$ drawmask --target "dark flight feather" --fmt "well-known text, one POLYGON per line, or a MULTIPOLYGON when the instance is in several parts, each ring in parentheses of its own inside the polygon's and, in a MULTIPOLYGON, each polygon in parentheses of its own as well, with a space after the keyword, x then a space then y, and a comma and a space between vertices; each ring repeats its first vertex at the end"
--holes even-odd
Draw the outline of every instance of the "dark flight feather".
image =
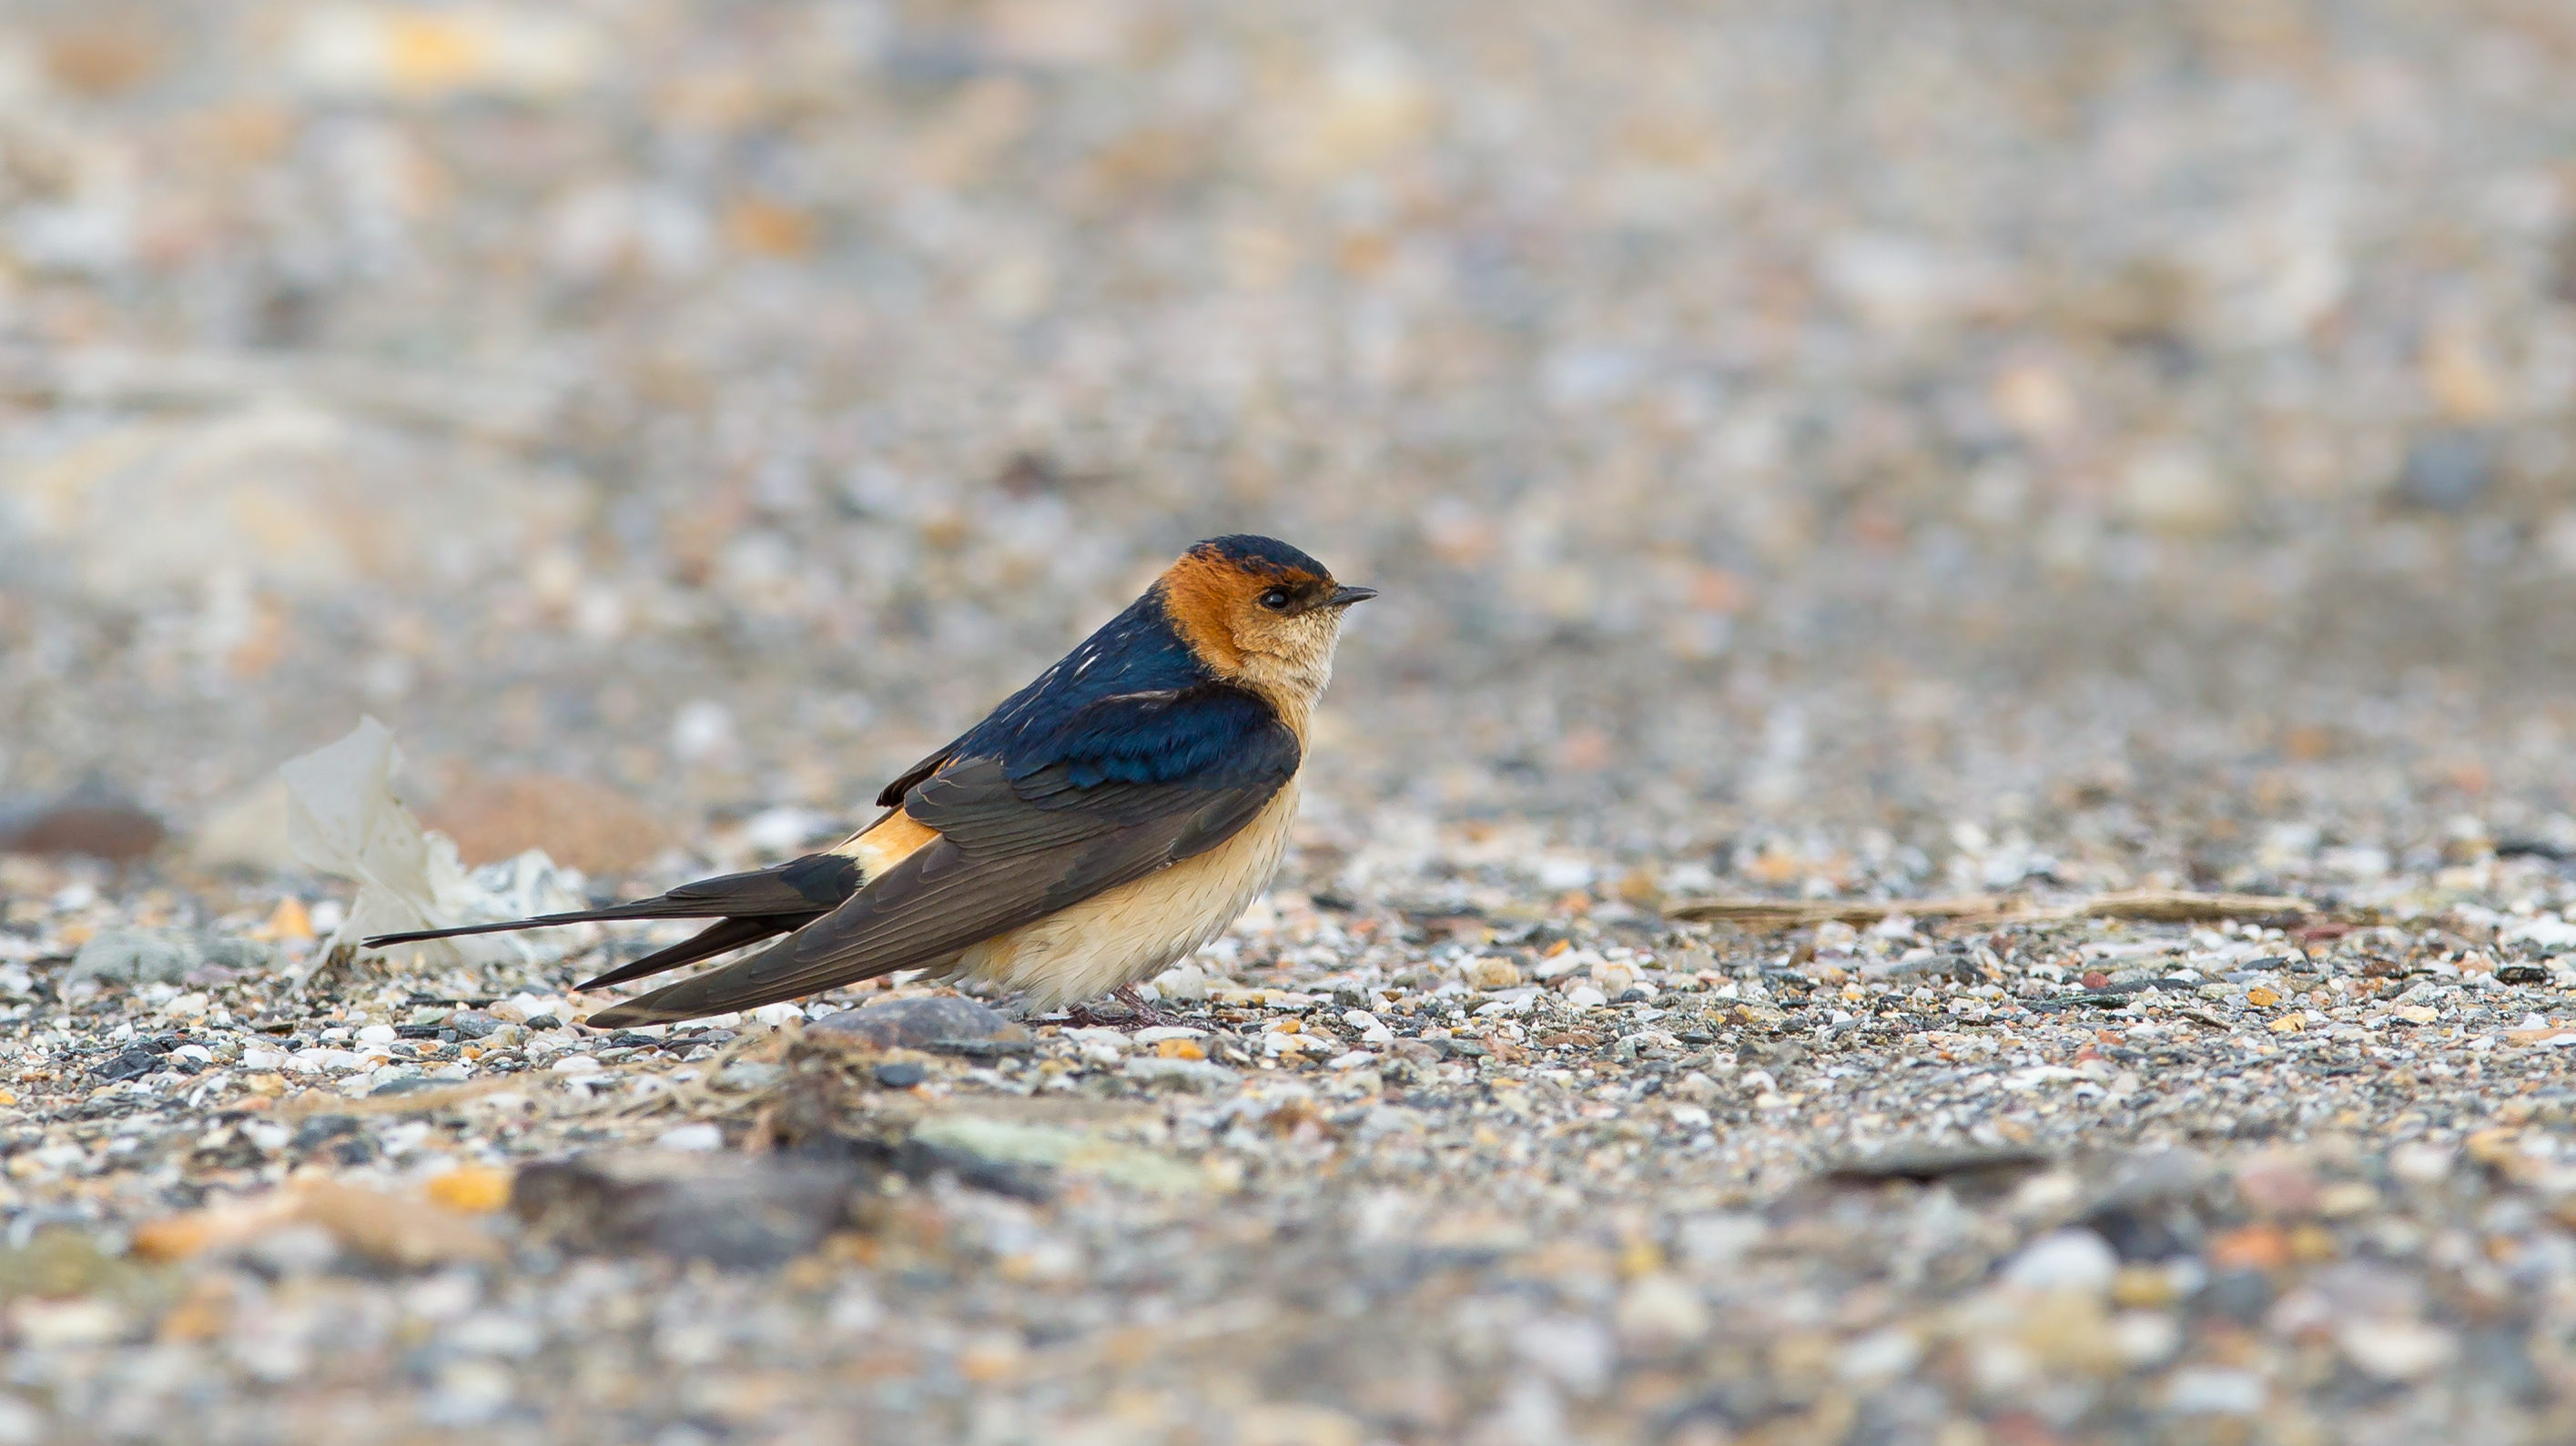
POLYGON ((812 917, 828 911, 859 890, 860 868, 855 859, 831 854, 813 854, 770 868, 717 877, 685 884, 655 898, 506 922, 469 925, 376 936, 363 941, 370 948, 435 939, 581 923, 695 917, 757 918, 812 917))
POLYGON ((823 916, 820 912, 797 915, 761 916, 721 919, 693 936, 582 982, 575 988, 585 991, 600 989, 646 977, 721 954, 793 930, 823 916))

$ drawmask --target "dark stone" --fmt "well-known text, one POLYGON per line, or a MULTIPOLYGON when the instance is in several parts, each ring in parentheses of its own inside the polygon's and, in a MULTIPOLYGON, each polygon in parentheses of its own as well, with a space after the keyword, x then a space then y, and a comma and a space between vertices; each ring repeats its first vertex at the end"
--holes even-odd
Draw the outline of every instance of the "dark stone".
POLYGON ((924 1182, 945 1175, 968 1187, 1042 1204, 1052 1195, 1052 1167, 1024 1162, 990 1159, 954 1145, 907 1138, 898 1144, 861 1140, 838 1142, 849 1157, 880 1171, 890 1171, 914 1182, 924 1182))
POLYGON ((2259 1322, 2271 1303, 2272 1295, 2270 1283, 2262 1271, 2255 1269, 2240 1269, 2224 1272, 2211 1279, 2198 1299, 2203 1310, 2248 1325, 2259 1322))
POLYGON ((2536 1407, 2548 1401, 2551 1389, 2531 1358, 2524 1332, 2510 1324, 2497 1324, 2472 1329, 2463 1338, 2460 1362, 2470 1390, 2485 1389, 2526 1407, 2536 1407))
POLYGON ((2494 973, 2498 981, 2509 985, 2542 984, 2548 983, 2552 975, 2546 967, 2525 963, 2502 965, 2494 973))
POLYGON ((1010 456, 995 480, 997 485, 1012 497, 1025 497, 1061 491, 1073 477, 1054 456, 1041 450, 1021 450, 1010 456))
POLYGON ((2129 1157, 2112 1166, 2081 1221, 2107 1241, 2123 1261, 2155 1261, 2198 1253, 2206 1233, 2203 1221, 2209 1203, 2204 1198, 2214 1177, 2205 1158, 2186 1150, 2149 1150, 2129 1157))
POLYGON ((105 930, 82 944, 62 983, 68 986, 90 983, 125 985, 157 982, 178 983, 203 962, 198 937, 179 931, 155 929, 105 930))
POLYGON ((732 1268, 770 1268, 810 1252, 846 1220, 851 1196, 867 1176, 856 1160, 786 1157, 677 1156, 658 1152, 635 1155, 594 1155, 526 1167, 513 1184, 512 1208, 520 1218, 570 1249, 610 1253, 649 1250, 732 1268))
POLYGON ((419 1040, 434 1040, 439 1038, 446 1032, 442 1026, 437 1024, 408 1024, 396 1026, 396 1034, 398 1039, 419 1040))
POLYGON ((2490 488, 2495 474, 2496 447, 2494 435, 2481 429, 2453 429, 2434 431, 2415 438, 2408 447, 2397 484, 2397 498, 2406 505, 2448 513, 2464 512, 2490 488))
POLYGON ((992 1059, 1035 1053, 1036 1041, 1032 1039, 1007 1039, 933 1040, 919 1047, 927 1051, 965 1058, 992 1059))
POLYGON ((492 1016, 478 1012, 461 1011, 450 1016, 446 1023, 460 1039, 474 1040, 488 1037, 500 1028, 502 1022, 492 1016))
POLYGON ((151 854, 166 838, 169 830, 157 816, 105 784, 92 780, 58 797, 46 799, 15 799, 0 803, 0 852, 46 855, 84 855, 122 864, 151 854))
POLYGON ((1408 1063, 1416 1065, 1434 1065, 1443 1057, 1439 1041, 1428 1041, 1415 1038, 1399 1038, 1387 1047, 1389 1052, 1408 1063))
POLYGON ((542 1014, 528 1018, 525 1022, 525 1027, 532 1031, 554 1030, 562 1027, 562 1020, 550 1014, 542 1014))
POLYGON ((335 1139, 363 1133, 364 1123, 355 1116, 340 1114, 324 1114, 310 1117, 299 1126, 290 1141, 291 1148, 300 1151, 309 1151, 335 1139))
POLYGON ((1026 1031, 998 1012, 972 1000, 954 995, 886 1001, 831 1015, 812 1023, 811 1030, 838 1035, 878 1048, 910 1047, 919 1048, 979 1041, 1025 1040, 1026 1031))
POLYGON ((873 1072, 878 1085, 889 1088, 907 1089, 919 1084, 928 1077, 927 1067, 918 1061, 898 1061, 878 1064, 873 1072))
POLYGON ((2156 1262, 2194 1253, 2203 1234, 2196 1214, 2179 1201, 2106 1204, 2084 1216, 2084 1224, 2104 1239, 2124 1262, 2156 1262))
POLYGON ((144 1047, 130 1047, 108 1060, 94 1072, 97 1077, 108 1082, 119 1082, 143 1077, 167 1070, 170 1064, 162 1055, 144 1047))
POLYGON ((1976 1184, 2001 1184, 2048 1165, 2052 1158, 2042 1150, 2018 1147, 1989 1147, 1921 1141, 1896 1143, 1868 1154, 1851 1157, 1828 1168, 1823 1174, 1827 1180, 1844 1185, 1873 1186, 1898 1181, 1925 1183, 1948 1180, 1976 1184))
POLYGON ((2108 988, 2051 998, 2025 1001, 2023 1007, 2036 1012, 2056 1012, 2072 1008, 2095 1007, 2125 1010, 2132 1002, 2131 995, 2143 991, 2144 985, 2114 989, 2108 988))

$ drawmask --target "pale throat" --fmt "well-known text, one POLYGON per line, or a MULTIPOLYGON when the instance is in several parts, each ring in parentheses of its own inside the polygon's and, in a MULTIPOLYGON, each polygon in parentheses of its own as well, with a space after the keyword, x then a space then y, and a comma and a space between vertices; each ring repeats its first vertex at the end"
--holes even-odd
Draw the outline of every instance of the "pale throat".
POLYGON ((1244 651, 1241 657, 1241 680, 1273 704, 1300 739, 1304 738, 1315 707, 1329 683, 1339 631, 1338 621, 1313 636, 1285 640, 1288 645, 1275 651, 1244 651))

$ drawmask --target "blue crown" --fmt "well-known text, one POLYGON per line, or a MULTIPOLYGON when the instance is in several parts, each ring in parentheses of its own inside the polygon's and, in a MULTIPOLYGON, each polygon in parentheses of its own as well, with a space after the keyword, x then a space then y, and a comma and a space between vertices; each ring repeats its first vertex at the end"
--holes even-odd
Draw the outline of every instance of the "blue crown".
POLYGON ((1308 554, 1278 539, 1250 534, 1234 534, 1201 541, 1190 549, 1191 553, 1221 559, 1256 573, 1303 572, 1319 579, 1330 578, 1330 570, 1308 554))

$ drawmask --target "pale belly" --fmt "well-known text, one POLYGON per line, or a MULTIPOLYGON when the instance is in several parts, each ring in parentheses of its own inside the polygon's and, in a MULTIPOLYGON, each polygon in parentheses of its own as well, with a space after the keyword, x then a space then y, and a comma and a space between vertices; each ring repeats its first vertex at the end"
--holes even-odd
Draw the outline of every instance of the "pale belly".
POLYGON ((1267 888, 1284 856, 1298 804, 1298 788, 1294 779, 1240 831, 1218 847, 962 951, 949 972, 1024 994, 1031 1008, 1051 1009, 1094 997, 1154 975, 1213 940, 1267 888))

